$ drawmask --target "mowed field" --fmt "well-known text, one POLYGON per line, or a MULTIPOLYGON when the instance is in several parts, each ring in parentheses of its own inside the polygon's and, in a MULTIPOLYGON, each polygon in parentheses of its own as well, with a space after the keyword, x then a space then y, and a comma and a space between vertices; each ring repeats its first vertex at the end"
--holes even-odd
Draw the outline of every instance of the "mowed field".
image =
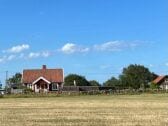
POLYGON ((4 98, 0 99, 0 126, 133 126, 150 126, 154 125, 159 126, 164 126, 168 125, 168 94, 144 94, 140 95, 122 95, 100 96, 77 96, 69 97, 71 96, 63 97, 36 98, 4 98))

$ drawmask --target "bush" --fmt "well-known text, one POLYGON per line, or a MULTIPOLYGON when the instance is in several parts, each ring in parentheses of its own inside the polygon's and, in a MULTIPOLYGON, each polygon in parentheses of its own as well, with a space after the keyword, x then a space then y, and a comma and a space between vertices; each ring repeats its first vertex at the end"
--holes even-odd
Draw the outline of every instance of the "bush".
POLYGON ((26 94, 33 93, 33 90, 29 88, 25 88, 27 89, 24 89, 24 93, 26 94))
POLYGON ((159 85, 154 83, 151 83, 150 85, 150 89, 159 89, 159 85))

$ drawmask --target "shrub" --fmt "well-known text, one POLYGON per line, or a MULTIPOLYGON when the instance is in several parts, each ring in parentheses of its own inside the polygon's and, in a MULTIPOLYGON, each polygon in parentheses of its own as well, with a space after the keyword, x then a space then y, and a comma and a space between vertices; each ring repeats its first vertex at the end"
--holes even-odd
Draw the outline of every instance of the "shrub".
POLYGON ((24 89, 24 93, 27 94, 34 92, 33 91, 33 90, 29 88, 25 88, 27 89, 24 89))
POLYGON ((154 83, 151 83, 150 86, 151 89, 159 89, 159 85, 154 83))

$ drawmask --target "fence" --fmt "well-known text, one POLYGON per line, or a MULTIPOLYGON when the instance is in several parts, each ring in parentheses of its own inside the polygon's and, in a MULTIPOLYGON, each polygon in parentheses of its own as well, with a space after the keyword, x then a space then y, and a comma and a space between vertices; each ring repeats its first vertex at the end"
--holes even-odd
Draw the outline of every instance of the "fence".
POLYGON ((23 89, 15 89, 11 88, 11 93, 14 94, 19 94, 23 93, 23 89))
MULTIPOLYGON (((158 89, 143 89, 145 90, 141 89, 121 89, 113 87, 96 86, 64 86, 61 91, 50 91, 46 93, 54 93, 59 94, 63 93, 67 94, 71 93, 69 94, 132 94, 149 93, 167 93, 168 91, 168 90, 158 89)), ((22 94, 26 93, 24 89, 11 89, 10 92, 12 94, 22 94)), ((31 91, 32 92, 27 92, 28 94, 31 93, 35 93, 31 91)))
POLYGON ((97 86, 64 86, 62 90, 63 91, 73 91, 71 92, 76 91, 98 91, 99 89, 99 87, 97 86))

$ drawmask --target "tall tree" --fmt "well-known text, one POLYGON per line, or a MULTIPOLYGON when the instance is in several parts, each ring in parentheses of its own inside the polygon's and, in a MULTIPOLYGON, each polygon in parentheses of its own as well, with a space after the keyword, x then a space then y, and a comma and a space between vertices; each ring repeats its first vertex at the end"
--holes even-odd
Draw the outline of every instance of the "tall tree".
POLYGON ((85 77, 80 75, 74 74, 70 74, 66 76, 64 80, 65 80, 64 85, 67 86, 74 86, 74 84, 77 86, 90 86, 90 84, 86 79, 85 77))
POLYGON ((14 84, 20 85, 21 83, 22 74, 20 73, 16 73, 16 74, 7 80, 8 86, 10 86, 14 84))
POLYGON ((132 64, 130 65, 126 68, 124 68, 121 76, 120 75, 121 82, 124 82, 124 86, 131 88, 137 89, 141 87, 145 88, 146 87, 148 86, 148 83, 152 81, 154 77, 154 73, 151 73, 148 68, 147 68, 142 65, 136 65, 138 64, 132 65, 132 64))

